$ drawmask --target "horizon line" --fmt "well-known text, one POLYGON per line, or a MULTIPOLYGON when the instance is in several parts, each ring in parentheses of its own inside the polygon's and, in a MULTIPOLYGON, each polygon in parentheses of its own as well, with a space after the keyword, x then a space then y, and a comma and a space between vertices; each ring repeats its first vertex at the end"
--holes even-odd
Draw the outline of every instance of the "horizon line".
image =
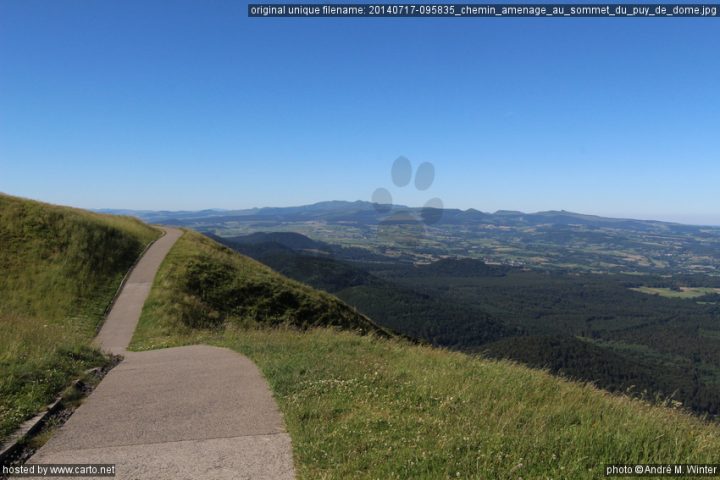
MULTIPOLYGON (((527 215, 534 215, 553 212, 618 220, 643 221, 702 227, 720 227, 720 214, 639 214, 585 213, 571 210, 559 209, 528 211, 509 209, 499 209, 492 212, 483 210, 473 207, 464 208, 454 207, 442 207, 442 210, 455 210, 463 212, 474 211, 490 215, 506 212, 527 215), (705 223, 699 222, 695 223, 688 221, 687 217, 706 217, 714 215, 718 216, 717 223, 705 223), (672 217, 679 218, 686 217, 686 221, 658 219, 663 216, 667 218, 672 217)), ((213 207, 193 209, 143 209, 121 208, 91 208, 90 210, 101 212, 123 211, 132 212, 148 212, 157 213, 161 212, 176 213, 196 213, 205 211, 226 212, 249 211, 255 210, 312 207, 317 205, 330 203, 365 204, 376 204, 370 200, 340 200, 334 199, 307 203, 276 206, 259 206, 240 208, 231 208, 213 207)), ((426 207, 420 206, 413 206, 391 203, 395 207, 413 209, 421 209, 426 207)))

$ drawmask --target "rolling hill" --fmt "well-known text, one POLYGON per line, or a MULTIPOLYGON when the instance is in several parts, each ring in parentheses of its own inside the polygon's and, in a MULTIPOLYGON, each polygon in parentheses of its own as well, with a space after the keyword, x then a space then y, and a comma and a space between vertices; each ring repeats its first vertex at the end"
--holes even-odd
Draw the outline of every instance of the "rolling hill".
POLYGON ((575 213, 562 210, 531 213, 512 211, 483 212, 478 210, 440 209, 426 210, 393 204, 389 212, 369 202, 351 202, 331 201, 304 206, 280 208, 259 208, 244 210, 206 210, 195 212, 134 212, 138 217, 147 220, 182 226, 224 237, 232 237, 260 232, 296 232, 320 241, 364 251, 366 255, 389 255, 409 263, 423 263, 448 257, 468 257, 492 263, 534 268, 601 273, 613 272, 717 275, 720 270, 720 227, 688 225, 660 221, 610 218, 575 213))
MULTIPOLYGON (((217 222, 229 221, 258 220, 276 219, 290 222, 311 220, 372 222, 379 223, 392 215, 381 209, 376 209, 372 202, 364 201, 326 201, 308 205, 285 207, 269 207, 235 210, 211 209, 195 211, 172 211, 122 210, 104 209, 99 211, 103 213, 134 215, 144 219, 165 223, 179 224, 188 224, 205 219, 213 219, 217 222)), ((440 223, 484 223, 499 226, 508 226, 519 225, 534 226, 550 224, 565 225, 583 225, 595 227, 629 228, 639 230, 658 231, 662 230, 679 232, 699 230, 701 227, 661 221, 603 217, 560 210, 529 213, 518 211, 500 210, 493 213, 480 211, 472 208, 465 210, 448 208, 441 211, 440 223)), ((392 205, 393 209, 405 211, 420 216, 422 209, 403 205, 392 205)))
POLYGON ((282 327, 305 329, 316 327, 332 327, 389 337, 393 334, 331 295, 282 276, 259 262, 239 254, 196 232, 188 231, 177 242, 164 261, 143 311, 138 328, 138 335, 147 338, 163 338, 168 332, 187 331, 198 328, 210 330, 230 326, 247 328, 282 327))
POLYGON ((133 218, 102 215, 81 210, 55 206, 0 194, 0 338, 0 438, 12 431, 21 421, 34 414, 66 386, 70 378, 86 368, 104 363, 104 357, 88 346, 123 277, 149 242, 158 237, 161 232, 133 218))

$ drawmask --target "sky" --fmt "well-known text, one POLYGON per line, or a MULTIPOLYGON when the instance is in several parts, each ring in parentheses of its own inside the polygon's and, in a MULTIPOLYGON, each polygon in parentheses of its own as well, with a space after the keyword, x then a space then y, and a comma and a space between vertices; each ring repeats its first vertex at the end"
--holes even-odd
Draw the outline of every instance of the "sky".
POLYGON ((593 19, 401 19, 287 19, 247 18, 247 2, 215 0, 0 0, 0 192, 85 208, 169 209, 235 208, 300 205, 327 200, 369 200, 376 188, 387 188, 396 203, 421 206, 430 198, 440 198, 446 207, 525 211, 564 210, 603 215, 720 224, 720 57, 720 22, 717 18, 593 19), (425 190, 393 185, 390 168, 399 155, 408 158, 413 168, 427 162, 435 167, 435 181, 425 190))

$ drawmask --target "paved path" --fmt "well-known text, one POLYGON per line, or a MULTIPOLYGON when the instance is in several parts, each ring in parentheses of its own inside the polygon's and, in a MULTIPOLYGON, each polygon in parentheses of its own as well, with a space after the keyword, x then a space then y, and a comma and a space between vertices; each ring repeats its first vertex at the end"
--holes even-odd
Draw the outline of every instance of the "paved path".
POLYGON ((182 231, 177 229, 165 228, 165 235, 154 242, 130 273, 120 294, 115 302, 95 340, 95 344, 106 352, 125 355, 140 316, 142 308, 148 296, 155 276, 161 263, 176 241, 182 235, 182 231))
POLYGON ((125 354, 125 360, 111 371, 83 404, 60 429, 31 459, 29 463, 116 463, 116 479, 214 479, 294 479, 290 439, 284 429, 283 421, 262 375, 250 360, 228 349, 206 346, 191 346, 143 352, 127 352, 126 349, 159 264, 182 232, 167 228, 167 234, 155 243, 134 269, 97 338, 98 344, 107 351, 125 354))

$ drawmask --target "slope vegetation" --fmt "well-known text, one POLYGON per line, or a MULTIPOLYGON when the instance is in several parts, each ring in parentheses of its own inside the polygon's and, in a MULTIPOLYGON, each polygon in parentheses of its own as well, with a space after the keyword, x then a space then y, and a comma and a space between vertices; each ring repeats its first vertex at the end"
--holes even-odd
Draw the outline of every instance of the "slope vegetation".
POLYGON ((179 239, 162 264, 153 288, 143 310, 138 328, 139 336, 152 343, 154 338, 161 339, 178 331, 187 332, 197 329, 212 331, 229 326, 251 327, 286 326, 302 329, 320 326, 334 327, 387 336, 392 334, 334 297, 287 278, 256 261, 238 254, 203 235, 189 231, 179 239))
POLYGON ((683 412, 604 392, 591 385, 573 382, 516 364, 411 344, 405 340, 341 331, 336 328, 286 328, 335 326, 366 332, 380 331, 334 298, 281 277, 259 263, 236 254, 196 234, 186 234, 165 259, 131 346, 138 350, 203 342, 228 347, 250 356, 264 372, 281 407, 292 439, 296 465, 300 478, 601 478, 605 463, 720 463, 720 428, 683 412), (259 324, 278 328, 256 328, 259 324))
POLYGON ((88 346, 122 278, 148 243, 159 236, 160 232, 134 219, 95 214, 80 210, 50 205, 0 194, 0 375, 0 439, 53 398, 67 383, 70 378, 84 368, 103 362, 103 357, 88 346))
MULTIPOLYGON (((365 270, 363 265, 346 259, 349 249, 334 250, 332 255, 314 254, 321 249, 316 246, 311 249, 303 248, 296 250, 294 245, 304 245, 296 237, 311 239, 295 234, 274 233, 222 239, 218 240, 234 249, 265 264, 287 276, 316 288, 329 292, 370 317, 379 324, 414 338, 440 346, 459 348, 469 345, 479 345, 518 333, 516 329, 508 328, 491 318, 480 308, 467 308, 462 303, 443 295, 430 296, 423 291, 404 287, 396 282, 385 280, 365 270), (265 243, 262 238, 274 238, 265 243)), ((401 269, 397 275, 405 278, 419 275, 417 269, 410 265, 375 264, 376 268, 401 269)), ((495 276, 497 267, 487 267, 482 262, 470 260, 471 267, 465 269, 476 275, 484 273, 495 276)), ((428 274, 434 278, 440 274, 431 270, 428 274)), ((430 265, 420 269, 424 271, 434 267, 430 265)), ((356 252, 350 251, 351 258, 356 256, 356 252)), ((456 263, 452 259, 443 262, 456 263)), ((318 242, 314 243, 320 245, 331 246, 318 242)))

